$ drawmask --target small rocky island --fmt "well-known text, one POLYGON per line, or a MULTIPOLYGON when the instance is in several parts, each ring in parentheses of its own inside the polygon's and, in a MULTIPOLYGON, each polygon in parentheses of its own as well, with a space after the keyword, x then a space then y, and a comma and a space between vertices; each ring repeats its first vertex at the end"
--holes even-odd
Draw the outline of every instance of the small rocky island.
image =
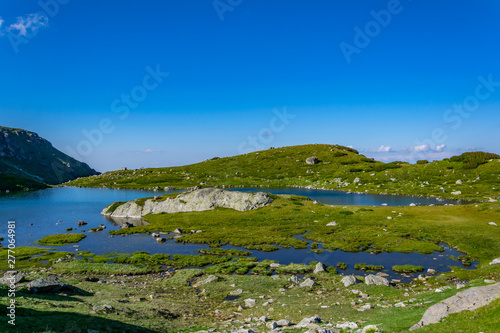
POLYGON ((217 207, 224 208, 228 208, 240 211, 246 211, 264 207, 272 203, 273 199, 268 194, 263 192, 253 193, 248 193, 212 188, 205 188, 179 194, 174 198, 151 198, 144 201, 134 200, 122 203, 115 203, 104 208, 100 215, 108 216, 114 218, 140 218, 148 214, 188 212, 192 212, 212 210, 217 207))

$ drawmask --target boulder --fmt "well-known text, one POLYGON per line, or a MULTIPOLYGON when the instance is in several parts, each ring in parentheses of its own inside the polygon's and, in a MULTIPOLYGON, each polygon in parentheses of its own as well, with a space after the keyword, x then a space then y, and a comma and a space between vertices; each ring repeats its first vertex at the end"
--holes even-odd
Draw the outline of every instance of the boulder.
POLYGON ((82 226, 87 225, 87 222, 80 220, 78 222, 78 226, 82 226))
POLYGON ((315 282, 310 278, 308 278, 298 285, 301 287, 308 287, 312 288, 315 284, 315 282))
POLYGON ((286 327, 291 325, 290 321, 289 321, 285 319, 281 319, 283 320, 279 320, 275 323, 277 323, 278 327, 286 327))
POLYGON ((307 317, 302 319, 296 326, 298 328, 304 328, 311 324, 317 324, 322 322, 321 318, 316 316, 312 316, 314 317, 307 317))
POLYGON ((500 258, 497 258, 495 259, 489 263, 490 265, 499 264, 500 264, 500 258))
POLYGON ((23 281, 24 279, 24 273, 19 271, 7 271, 1 279, 0 277, 0 284, 4 284, 9 285, 16 284, 23 281))
POLYGON ((431 268, 430 267, 427 271, 428 276, 429 275, 433 275, 437 273, 437 271, 431 268))
POLYGON ((343 283, 345 287, 348 287, 355 284, 361 282, 354 276, 344 276, 346 277, 342 278, 341 283, 343 283))
POLYGON ((311 156, 306 159, 306 163, 310 165, 313 165, 318 163, 319 161, 317 157, 315 156, 311 156))
POLYGON ((166 238, 162 237, 158 237, 156 238, 155 238, 158 243, 164 243, 166 242, 166 238))
POLYGON ((104 304, 106 305, 94 305, 93 307, 93 311, 96 313, 109 313, 114 312, 114 308, 112 306, 108 305, 104 304))
POLYGON ((179 235, 183 233, 182 229, 178 228, 177 228, 172 232, 175 234, 179 234, 179 235))
POLYGON ((338 324, 337 323, 336 328, 339 328, 344 330, 349 329, 357 329, 358 327, 357 323, 353 322, 343 322, 345 323, 338 324))
POLYGON ((71 286, 63 282, 56 277, 51 275, 50 277, 37 279, 31 282, 27 286, 28 292, 33 293, 54 293, 59 291, 65 289, 71 288, 71 286))
POLYGON ((115 218, 140 218, 150 213, 154 214, 167 213, 192 212, 212 210, 217 207, 224 208, 228 208, 240 211, 246 211, 268 206, 274 201, 268 194, 263 192, 253 193, 249 193, 212 188, 205 188, 183 193, 174 198, 166 198, 162 200, 147 199, 143 204, 139 204, 134 200, 126 202, 120 205, 112 212, 107 212, 111 205, 103 209, 101 215, 108 216, 115 218))
POLYGON ((364 327, 361 333, 365 333, 369 332, 371 333, 380 332, 380 331, 376 325, 369 325, 365 327, 364 327))
POLYGON ((499 226, 494 222, 489 222, 488 225, 497 226, 499 226))
POLYGON ((325 225, 327 226, 335 226, 338 224, 334 221, 333 222, 329 222, 329 223, 325 225))
POLYGON ((371 274, 365 277, 365 283, 368 285, 387 286, 389 286, 389 281, 384 277, 371 274))
POLYGON ((314 270, 313 273, 316 274, 320 272, 325 272, 325 268, 326 268, 324 264, 320 262, 319 261, 316 265, 314 270))
POLYGON ((199 281, 192 286, 197 287, 198 287, 205 284, 210 283, 219 279, 217 276, 213 275, 209 275, 206 279, 199 281))
POLYGON ((496 299, 500 297, 500 283, 495 283, 497 284, 480 287, 474 287, 458 293, 456 295, 446 299, 428 308, 419 322, 411 327, 410 330, 415 330, 429 324, 438 323, 443 318, 448 316, 449 314, 461 312, 465 310, 473 311, 488 304, 496 299))
POLYGON ((246 299, 244 300, 245 304, 245 307, 250 308, 255 307, 256 305, 256 301, 257 300, 253 299, 248 298, 250 299, 246 299))
POLYGON ((294 284, 298 284, 300 283, 300 279, 297 276, 293 275, 289 278, 289 282, 290 281, 294 284))
POLYGON ((232 296, 237 296, 242 294, 243 292, 243 290, 241 289, 236 289, 238 290, 231 291, 229 294, 232 296))
POLYGON ((460 191, 452 191, 451 194, 454 195, 460 195, 463 193, 460 191))

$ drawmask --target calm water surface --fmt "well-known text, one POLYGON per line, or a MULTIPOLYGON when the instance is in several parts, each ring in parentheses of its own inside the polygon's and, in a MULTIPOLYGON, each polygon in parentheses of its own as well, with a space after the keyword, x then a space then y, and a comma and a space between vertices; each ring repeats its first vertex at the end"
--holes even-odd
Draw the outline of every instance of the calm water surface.
MULTIPOLYGON (((207 248, 207 245, 179 244, 170 239, 164 244, 157 243, 150 235, 144 234, 129 235, 125 237, 111 237, 107 231, 88 233, 89 229, 104 224, 107 230, 119 229, 120 225, 100 215, 103 208, 116 201, 124 201, 172 192, 158 192, 135 190, 100 189, 86 188, 74 188, 64 187, 0 196, 0 237, 7 238, 7 221, 16 221, 16 246, 37 246, 36 241, 50 234, 65 233, 67 228, 73 228, 73 232, 83 232, 88 236, 78 243, 78 250, 84 250, 99 254, 111 252, 125 252, 146 251, 152 253, 187 254, 197 254, 196 249, 207 248), (89 224, 78 228, 78 220, 84 220, 89 224)), ((419 265, 439 271, 449 271, 448 266, 461 266, 460 262, 452 261, 449 257, 461 255, 458 251, 447 247, 444 253, 437 252, 431 255, 392 253, 370 254, 365 252, 357 253, 348 253, 340 251, 326 252, 322 254, 313 254, 310 250, 282 249, 276 252, 266 253, 259 251, 252 251, 252 256, 262 259, 274 259, 285 265, 291 262, 300 263, 307 263, 311 261, 321 261, 328 265, 336 265, 339 261, 348 263, 346 274, 354 273, 354 263, 365 263, 385 266, 389 274, 394 275, 390 270, 391 265, 410 264, 419 265)), ((338 205, 378 205, 385 203, 389 205, 430 204, 444 203, 435 199, 411 197, 350 194, 337 191, 313 190, 288 188, 286 189, 237 189, 247 191, 264 191, 276 194, 291 194, 307 196, 322 203, 338 205)), ((54 247, 60 250, 76 252, 76 248, 72 245, 54 247)), ((230 245, 223 248, 237 248, 230 245)))

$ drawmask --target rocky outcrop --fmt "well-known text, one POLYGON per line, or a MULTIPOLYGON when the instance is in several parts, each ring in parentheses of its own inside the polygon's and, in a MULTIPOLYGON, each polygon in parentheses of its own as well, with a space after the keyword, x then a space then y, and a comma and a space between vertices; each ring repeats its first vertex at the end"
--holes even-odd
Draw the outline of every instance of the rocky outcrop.
POLYGON ((368 285, 387 286, 389 286, 389 281, 384 277, 370 274, 365 277, 365 283, 368 285))
POLYGON ((58 184, 81 177, 83 177, 99 174, 95 171, 86 164, 78 161, 53 147, 51 143, 37 134, 26 130, 3 127, 0 127, 0 173, 13 174, 37 181, 49 184, 58 184))
POLYGON ((63 282, 56 277, 51 275, 47 277, 34 280, 27 285, 28 292, 33 293, 54 293, 59 291, 63 289, 67 289, 71 288, 71 286, 63 282))
POLYGON ((240 211, 246 211, 263 207, 270 204, 274 201, 267 193, 259 192, 255 194, 211 188, 206 188, 188 192, 184 192, 174 198, 167 198, 163 200, 148 199, 139 203, 135 200, 126 202, 118 206, 114 204, 107 207, 100 214, 116 218, 122 218, 126 217, 133 218, 140 218, 148 214, 170 213, 204 211, 213 209, 217 207, 234 209, 240 211), (109 210, 112 206, 114 210, 109 210))
POLYGON ((311 156, 306 159, 306 163, 310 165, 313 165, 319 163, 319 161, 317 157, 315 156, 311 156))
POLYGON ((495 283, 497 284, 480 287, 474 287, 458 293, 454 296, 444 300, 430 307, 424 314, 421 320, 416 324, 409 329, 411 330, 415 330, 426 325, 437 323, 443 318, 453 313, 457 313, 466 310, 473 311, 488 304, 494 300, 500 297, 500 283, 495 283))

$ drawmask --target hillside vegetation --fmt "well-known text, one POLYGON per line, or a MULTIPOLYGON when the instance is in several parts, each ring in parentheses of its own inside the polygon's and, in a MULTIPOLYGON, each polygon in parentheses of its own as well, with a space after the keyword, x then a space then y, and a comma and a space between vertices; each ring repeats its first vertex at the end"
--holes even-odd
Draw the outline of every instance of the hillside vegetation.
POLYGON ((480 152, 468 153, 435 162, 419 161, 415 164, 404 162, 385 163, 368 158, 351 148, 337 145, 315 144, 279 148, 222 158, 215 157, 207 161, 185 166, 115 171, 109 172, 96 176, 81 178, 65 184, 69 186, 147 189, 163 189, 167 187, 186 188, 197 186, 260 187, 278 187, 297 186, 369 193, 417 195, 459 199, 488 200, 498 198, 500 191, 500 155, 480 152), (306 158, 316 156, 320 162, 313 165, 306 163, 306 158))
POLYGON ((81 177, 96 175, 96 171, 92 169, 86 164, 78 161, 53 147, 51 143, 35 133, 21 129, 17 129, 0 126, 0 173, 16 175, 36 181, 53 185, 61 183, 81 177))
POLYGON ((0 173, 0 191, 24 191, 36 189, 43 189, 48 187, 47 185, 21 176, 8 174, 0 173))

